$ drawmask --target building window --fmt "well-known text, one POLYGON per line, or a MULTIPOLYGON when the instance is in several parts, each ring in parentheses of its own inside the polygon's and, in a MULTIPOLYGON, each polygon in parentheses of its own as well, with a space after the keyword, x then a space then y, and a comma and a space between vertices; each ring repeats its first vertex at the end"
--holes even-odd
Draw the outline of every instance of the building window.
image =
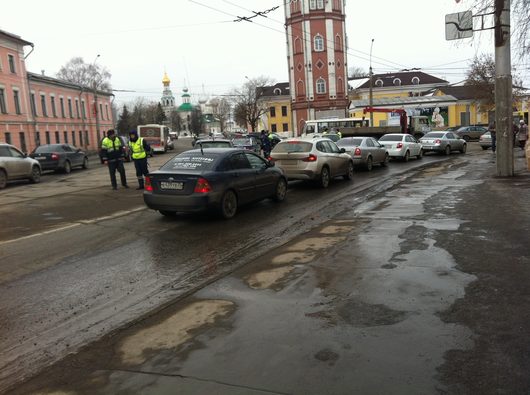
POLYGON ((393 85, 396 86, 401 86, 401 80, 399 78, 395 78, 393 81, 393 85))
POLYGON ((88 130, 85 130, 84 135, 84 139, 86 147, 87 146, 90 144, 89 139, 88 130))
POLYGON ((8 144, 12 144, 11 134, 10 132, 6 132, 5 135, 5 142, 8 144))
POLYGON ((16 73, 16 71, 14 57, 13 55, 8 55, 8 58, 9 68, 11 72, 12 73, 16 73))
POLYGON ((59 131, 55 131, 55 143, 59 144, 60 142, 60 135, 59 131))
POLYGON ((103 111, 102 103, 99 103, 100 115, 100 119, 102 120, 104 119, 103 114, 104 116, 103 111))
POLYGON ((74 118, 73 115, 72 105, 72 101, 69 97, 68 100, 68 104, 69 116, 70 118, 74 118))
POLYGON ((68 132, 66 131, 63 132, 64 142, 66 144, 68 144, 68 132))
POLYGON ((317 94, 325 94, 326 92, 326 83, 324 79, 320 78, 316 81, 316 90, 317 94))
POLYGON ((270 116, 272 117, 275 117, 276 116, 275 111, 275 107, 270 107, 269 112, 270 112, 270 116))
POLYGON ((27 153, 27 149, 25 137, 25 133, 23 132, 19 132, 19 134, 20 148, 22 152, 27 153))
POLYGON ((41 144, 40 136, 40 132, 36 131, 35 134, 35 142, 36 146, 40 146, 41 144))
POLYGON ((77 118, 81 118, 80 113, 79 106, 79 102, 76 98, 75 102, 76 112, 76 116, 77 118))
POLYGON ((76 143, 76 138, 75 131, 73 131, 71 132, 72 138, 72 145, 74 145, 75 147, 76 143))
POLYGON ((309 5, 310 9, 312 10, 316 9, 316 0, 310 0, 309 5))
POLYGON ((106 103, 105 108, 106 112, 106 116, 107 120, 110 120, 109 113, 108 103, 107 105, 106 103))
POLYGON ((13 93, 14 97, 14 101, 16 114, 21 114, 20 99, 19 95, 19 91, 18 90, 14 90, 13 93))
POLYGON ((272 133, 276 133, 277 131, 277 126, 276 124, 272 124, 271 127, 271 131, 272 133))
POLYGON ((383 85, 383 81, 380 79, 378 79, 377 81, 376 79, 375 86, 380 87, 384 86, 383 85))
POLYGON ((282 126, 283 132, 285 132, 289 130, 288 127, 288 123, 283 123, 282 126))
POLYGON ((52 95, 50 99, 51 101, 52 116, 54 117, 57 117, 56 106, 55 101, 55 97, 53 96, 52 95))
POLYGON ((81 106, 82 118, 85 119, 86 119, 86 111, 85 102, 83 99, 81 102, 81 106))
POLYGON ((420 81, 420 79, 416 76, 412 78, 412 84, 415 85, 419 85, 420 81))
POLYGON ((82 146, 83 146, 83 136, 82 131, 79 131, 79 145, 82 146))
POLYGON ((43 94, 41 94, 41 103, 42 115, 43 117, 47 117, 47 113, 46 104, 45 95, 43 94))
POLYGON ((287 116, 287 106, 281 106, 281 112, 282 116, 285 116, 283 117, 287 116))
POLYGON ((36 107, 35 94, 33 93, 31 93, 31 105, 32 115, 35 116, 37 115, 36 107))
POLYGON ((320 9, 324 9, 324 0, 317 0, 317 8, 320 9))
POLYGON ((46 144, 51 144, 50 133, 51 132, 47 131, 46 130, 45 135, 46 144))
POLYGON ((0 112, 6 114, 7 112, 4 90, 5 89, 0 88, 0 112))
POLYGON ((58 99, 60 100, 60 104, 61 116, 63 118, 65 118, 64 100, 63 98, 62 98, 58 99))
POLYGON ((318 35, 315 36, 314 41, 314 49, 316 52, 320 52, 324 51, 324 40, 322 36, 318 34, 318 35))

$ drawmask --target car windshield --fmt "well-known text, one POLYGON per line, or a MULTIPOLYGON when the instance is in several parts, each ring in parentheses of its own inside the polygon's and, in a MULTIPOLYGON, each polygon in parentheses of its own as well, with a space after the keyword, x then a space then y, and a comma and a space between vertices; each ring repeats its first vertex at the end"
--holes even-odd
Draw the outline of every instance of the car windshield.
POLYGON ((468 130, 468 127, 462 127, 456 130, 458 131, 456 132, 468 130))
POLYGON ((231 143, 227 141, 198 141, 197 144, 203 148, 227 148, 231 147, 231 143))
POLYGON ((403 136, 399 135, 384 135, 378 140, 381 141, 402 141, 403 136))
POLYGON ((439 132, 431 132, 424 135, 423 138, 441 138, 443 137, 445 133, 439 132))
POLYGON ((36 148, 34 152, 37 153, 45 153, 62 152, 63 150, 61 146, 59 145, 44 145, 36 148))
POLYGON ((253 140, 250 138, 237 138, 233 140, 233 144, 237 146, 246 145, 253 145, 253 140))
POLYGON ((218 156, 218 154, 211 153, 207 153, 201 154, 201 153, 194 152, 192 153, 183 153, 175 157, 162 166, 159 170, 208 170, 212 169, 214 163, 218 156))
POLYGON ((295 141, 286 142, 280 143, 272 150, 276 153, 284 153, 305 152, 311 152, 313 144, 311 142, 295 141))
POLYGON ((360 146, 362 143, 363 138, 345 138, 337 141, 337 145, 340 147, 351 146, 360 146))

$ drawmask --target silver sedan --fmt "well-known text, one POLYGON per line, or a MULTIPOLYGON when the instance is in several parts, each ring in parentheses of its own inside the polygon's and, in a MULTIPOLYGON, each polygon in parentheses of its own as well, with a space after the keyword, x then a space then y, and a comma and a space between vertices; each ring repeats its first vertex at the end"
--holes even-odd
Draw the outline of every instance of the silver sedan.
POLYGON ((450 131, 436 131, 434 132, 430 132, 423 136, 420 140, 421 144, 422 142, 424 152, 436 152, 441 153, 446 155, 450 155, 452 151, 460 151, 461 153, 465 153, 467 149, 467 144, 465 140, 460 138, 459 136, 450 131))
POLYGON ((387 166, 389 159, 388 150, 375 139, 371 137, 346 137, 337 141, 337 145, 341 148, 343 148, 350 154, 353 159, 355 166, 364 166, 369 171, 371 171, 374 163, 379 164, 382 166, 387 166))

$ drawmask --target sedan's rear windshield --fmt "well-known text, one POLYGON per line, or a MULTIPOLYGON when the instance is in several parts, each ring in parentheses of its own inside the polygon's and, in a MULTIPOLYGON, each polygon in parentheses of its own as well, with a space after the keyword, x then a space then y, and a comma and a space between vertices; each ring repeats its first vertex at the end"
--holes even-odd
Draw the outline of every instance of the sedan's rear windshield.
POLYGON ((253 145, 253 140, 249 138, 248 139, 242 138, 236 138, 238 139, 234 139, 233 142, 234 145, 253 145))
POLYGON ((430 132, 423 136, 423 138, 441 138, 443 137, 445 133, 437 132, 430 132))
POLYGON ((218 154, 206 153, 202 154, 200 153, 186 154, 186 153, 178 155, 169 161, 161 167, 161 170, 208 170, 212 169, 214 163, 218 157, 218 154))
POLYGON ((400 135, 384 135, 378 140, 381 141, 402 141, 402 138, 404 138, 400 135))
POLYGON ((202 147, 203 148, 228 148, 232 147, 230 142, 222 141, 206 141, 204 142, 197 142, 197 147, 198 149, 201 145, 202 147))
POLYGON ((35 153, 45 153, 62 152, 63 150, 61 146, 59 145, 43 145, 45 146, 40 146, 35 149, 35 153))
POLYGON ((337 141, 337 145, 340 147, 351 146, 360 146, 362 143, 363 138, 347 138, 337 141))
POLYGON ((311 152, 313 144, 311 142, 297 141, 290 141, 288 142, 284 142, 277 144, 273 151, 276 153, 284 153, 305 152, 311 152))

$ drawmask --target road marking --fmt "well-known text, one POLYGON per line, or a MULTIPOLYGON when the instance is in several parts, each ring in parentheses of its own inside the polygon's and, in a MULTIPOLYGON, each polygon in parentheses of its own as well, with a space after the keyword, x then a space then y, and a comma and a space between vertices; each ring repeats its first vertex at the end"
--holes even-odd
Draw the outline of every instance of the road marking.
POLYGON ((100 217, 94 219, 88 220, 81 220, 71 224, 64 226, 33 234, 21 237, 14 239, 4 241, 0 241, 0 246, 20 241, 27 240, 32 238, 46 235, 70 229, 83 225, 88 225, 104 221, 113 219, 137 212, 148 209, 144 206, 142 206, 129 210, 125 210, 117 212, 111 215, 100 217))

